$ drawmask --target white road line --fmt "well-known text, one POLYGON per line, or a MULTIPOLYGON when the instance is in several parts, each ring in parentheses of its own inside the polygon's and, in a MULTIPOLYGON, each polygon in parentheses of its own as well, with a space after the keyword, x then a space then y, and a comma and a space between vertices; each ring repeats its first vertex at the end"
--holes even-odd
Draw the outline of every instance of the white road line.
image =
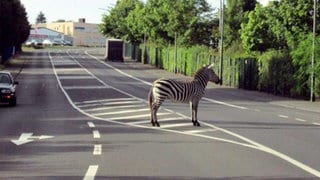
POLYGON ((130 113, 135 112, 136 112, 150 111, 150 110, 149 108, 145 108, 143 109, 139 109, 129 110, 115 111, 109 112, 105 112, 93 114, 95 116, 111 115, 122 114, 130 113))
POLYGON ((308 121, 300 118, 299 118, 295 118, 296 121, 304 122, 308 121))
POLYGON ((92 100, 79 102, 75 102, 75 104, 84 104, 91 103, 95 103, 100 102, 98 103, 107 102, 115 101, 113 102, 123 101, 127 101, 131 100, 133 101, 137 101, 137 99, 135 98, 114 98, 110 99, 106 99, 92 100))
MULTIPOLYGON (((185 118, 180 116, 176 117, 172 117, 160 119, 159 116, 159 113, 158 115, 158 119, 159 117, 158 122, 160 123, 161 122, 167 121, 182 120, 187 119, 185 118)), ((150 120, 147 120, 143 121, 138 121, 129 123, 127 124, 135 125, 148 123, 152 122, 150 120)))
POLYGON ((239 109, 245 110, 249 109, 246 107, 240 106, 227 103, 220 101, 215 100, 207 98, 201 98, 203 99, 210 102, 223 105, 226 106, 239 109))
POLYGON ((102 145, 101 144, 97 144, 95 145, 94 146, 93 155, 101 155, 102 153, 102 145))
POLYGON ((84 111, 89 112, 99 111, 108 110, 121 109, 128 108, 132 108, 145 107, 145 106, 144 104, 140 104, 138 105, 131 105, 119 106, 103 107, 95 108, 91 109, 87 109, 84 111))
POLYGON ((79 105, 77 106, 81 108, 85 107, 89 107, 101 105, 110 106, 126 104, 134 104, 141 103, 141 101, 121 101, 117 102, 109 102, 107 103, 103 102, 99 102, 91 104, 85 104, 79 105))
POLYGON ((126 104, 131 104, 140 103, 142 102, 137 100, 135 101, 125 101, 113 102, 109 102, 105 103, 105 102, 102 104, 107 105, 111 105, 126 104))
POLYGON ((170 128, 181 127, 188 126, 192 126, 194 125, 190 122, 188 123, 180 123, 165 125, 160 125, 161 128, 170 128))
POLYGON ((288 119, 289 117, 285 115, 278 115, 278 117, 288 119))
POLYGON ((87 123, 90 128, 94 128, 95 126, 96 125, 92 122, 87 122, 87 123))
POLYGON ((194 130, 184 131, 184 132, 193 134, 202 133, 209 132, 218 131, 218 129, 203 129, 201 130, 194 130))
POLYGON ((114 120, 121 120, 132 119, 139 118, 150 117, 150 114, 143 114, 141 115, 127 116, 117 117, 109 118, 107 119, 114 120))
POLYGON ((161 121, 168 121, 181 120, 185 120, 186 118, 179 116, 178 117, 174 117, 164 118, 158 118, 159 123, 161 121))
POLYGON ((59 79, 67 80, 68 79, 96 79, 94 77, 87 75, 89 76, 84 76, 80 75, 82 76, 60 76, 59 79))
POLYGON ((94 130, 93 133, 93 138, 98 139, 101 137, 99 131, 98 130, 94 130))
POLYGON ((86 71, 82 68, 56 68, 54 69, 58 72, 64 71, 62 72, 71 71, 86 71))
POLYGON ((108 89, 109 87, 104 86, 100 85, 102 86, 64 86, 62 87, 66 90, 79 89, 85 89, 83 90, 90 89, 108 89))
MULTIPOLYGON (((116 120, 123 120, 132 119, 139 118, 150 117, 150 116, 149 112, 148 114, 137 115, 129 116, 118 117, 108 118, 108 119, 113 121, 116 120)), ((172 113, 159 113, 156 115, 160 116, 164 115, 168 115, 172 113)))
POLYGON ((311 124, 315 125, 320 126, 320 123, 319 123, 318 123, 315 122, 311 124))
POLYGON ((94 180, 99 167, 98 165, 90 165, 83 179, 84 180, 94 180))

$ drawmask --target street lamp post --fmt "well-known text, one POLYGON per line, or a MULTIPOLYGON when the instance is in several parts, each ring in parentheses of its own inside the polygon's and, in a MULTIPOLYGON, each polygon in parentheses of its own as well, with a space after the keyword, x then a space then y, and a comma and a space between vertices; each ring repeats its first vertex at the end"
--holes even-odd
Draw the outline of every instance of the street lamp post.
POLYGON ((222 85, 222 78, 223 72, 222 74, 223 68, 223 42, 224 36, 223 38, 224 30, 224 0, 220 0, 220 24, 219 22, 220 30, 220 56, 219 71, 220 85, 222 85))
POLYGON ((315 98, 314 95, 314 79, 315 81, 314 73, 314 69, 315 53, 315 39, 316 23, 316 14, 317 14, 316 10, 317 0, 314 0, 314 4, 313 17, 313 35, 312 50, 311 67, 311 80, 310 84, 311 82, 310 89, 310 101, 313 102, 315 98))

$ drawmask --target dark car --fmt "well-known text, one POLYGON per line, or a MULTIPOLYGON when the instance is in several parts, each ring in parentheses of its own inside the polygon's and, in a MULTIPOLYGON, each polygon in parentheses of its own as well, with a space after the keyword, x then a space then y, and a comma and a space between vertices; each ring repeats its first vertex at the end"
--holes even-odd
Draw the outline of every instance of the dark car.
POLYGON ((15 106, 17 101, 16 100, 16 87, 18 83, 19 82, 14 81, 12 75, 8 72, 4 71, 0 71, 0 104, 1 104, 5 103, 10 105, 11 106, 15 106))

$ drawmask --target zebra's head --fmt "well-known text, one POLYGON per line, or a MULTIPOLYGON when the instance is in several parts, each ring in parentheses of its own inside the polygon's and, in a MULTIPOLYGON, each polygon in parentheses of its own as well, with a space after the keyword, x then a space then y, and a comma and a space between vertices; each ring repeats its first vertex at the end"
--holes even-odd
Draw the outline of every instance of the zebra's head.
POLYGON ((220 83, 220 79, 219 79, 218 75, 216 75, 213 69, 214 63, 213 63, 210 65, 206 66, 206 70, 208 75, 209 81, 216 83, 216 84, 220 83))

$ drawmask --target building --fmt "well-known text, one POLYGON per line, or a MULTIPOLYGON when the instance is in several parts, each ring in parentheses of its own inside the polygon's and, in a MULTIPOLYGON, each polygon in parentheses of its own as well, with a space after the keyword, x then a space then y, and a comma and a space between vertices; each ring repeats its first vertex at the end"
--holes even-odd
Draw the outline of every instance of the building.
POLYGON ((99 31, 98 24, 88 23, 86 23, 84 18, 80 18, 78 22, 66 21, 68 22, 55 22, 51 23, 39 24, 35 25, 39 28, 40 27, 44 27, 63 34, 66 36, 69 36, 73 38, 73 45, 78 46, 104 46, 105 44, 105 38, 99 31))

